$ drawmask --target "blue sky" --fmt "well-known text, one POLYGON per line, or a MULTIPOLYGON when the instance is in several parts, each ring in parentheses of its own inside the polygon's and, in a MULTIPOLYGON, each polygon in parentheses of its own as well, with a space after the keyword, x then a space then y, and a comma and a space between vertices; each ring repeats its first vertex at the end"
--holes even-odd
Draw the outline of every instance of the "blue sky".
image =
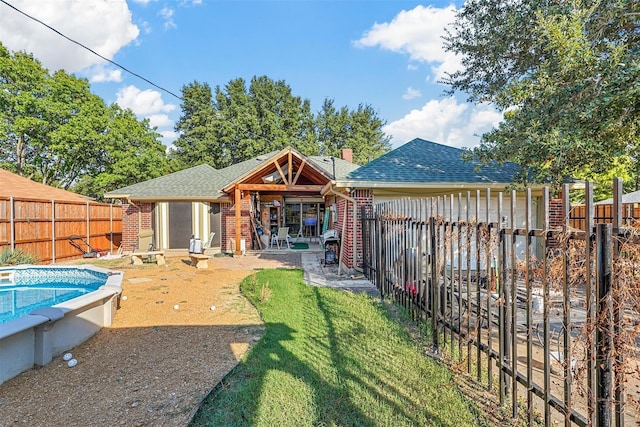
MULTIPOLYGON (((42 21, 69 37, 179 96, 183 86, 195 80, 222 87, 232 79, 265 75, 274 80, 285 80, 294 95, 309 99, 314 113, 319 110, 325 98, 333 99, 336 106, 354 109, 361 103, 371 105, 387 123, 384 129, 396 147, 416 137, 458 147, 471 147, 479 143, 478 135, 499 123, 501 115, 490 106, 466 104, 464 94, 448 97, 438 80, 445 71, 454 71, 460 62, 456 57, 443 51, 441 40, 443 29, 452 19, 462 1, 306 0, 275 1, 160 0, 4 0, 14 7, 42 21)), ((147 117, 163 136, 163 142, 169 146, 176 137, 174 124, 181 114, 179 99, 112 65, 0 2, 0 40, 9 50, 31 52, 51 71, 61 69, 89 79, 93 91, 109 103, 115 102, 134 111, 140 117, 147 117)))

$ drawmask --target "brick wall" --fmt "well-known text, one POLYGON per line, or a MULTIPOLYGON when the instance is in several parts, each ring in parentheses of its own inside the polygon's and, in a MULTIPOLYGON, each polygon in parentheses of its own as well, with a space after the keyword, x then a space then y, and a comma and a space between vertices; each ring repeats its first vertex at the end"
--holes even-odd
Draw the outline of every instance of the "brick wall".
MULTIPOLYGON (((562 229, 565 222, 565 219, 563 215, 563 203, 561 198, 550 199, 549 206, 549 226, 550 230, 557 230, 562 229)), ((558 242, 556 238, 552 236, 549 239, 547 243, 548 247, 552 248, 557 246, 558 242)))
MULTIPOLYGON (((227 252, 231 252, 235 251, 235 247, 231 247, 231 239, 235 240, 236 234, 235 203, 226 203, 221 205, 221 250, 227 252)), ((250 196, 247 194, 241 201, 241 238, 245 240, 246 250, 251 250, 252 248, 251 228, 250 219, 250 196)))
POLYGON ((152 215, 154 204, 152 203, 123 203, 122 214, 122 250, 129 253, 138 247, 139 231, 143 229, 152 229, 152 215))
POLYGON ((337 219, 333 226, 341 235, 342 252, 340 256, 341 263, 349 269, 362 266, 362 230, 360 221, 361 213, 361 207, 367 205, 371 205, 373 198, 370 190, 355 190, 350 196, 356 200, 357 208, 356 218, 354 219, 353 204, 342 197, 337 197, 337 219), (343 220, 345 217, 345 204, 346 206, 346 226, 344 229, 344 235, 342 235, 343 227, 343 220), (353 228, 353 222, 356 221, 356 232, 354 237, 353 228), (356 252, 356 266, 353 261, 354 249, 356 252))

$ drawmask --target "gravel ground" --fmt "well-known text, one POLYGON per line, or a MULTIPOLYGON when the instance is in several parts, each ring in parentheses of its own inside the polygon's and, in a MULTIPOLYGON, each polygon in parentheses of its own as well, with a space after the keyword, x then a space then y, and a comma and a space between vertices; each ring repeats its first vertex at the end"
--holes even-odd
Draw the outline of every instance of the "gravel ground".
POLYGON ((256 309, 239 293, 239 283, 257 268, 300 267, 300 253, 280 254, 251 254, 241 257, 215 257, 210 260, 208 269, 196 269, 188 264, 187 257, 168 258, 165 266, 150 264, 131 266, 128 258, 106 261, 94 260, 94 264, 124 271, 123 299, 111 327, 104 328, 83 344, 70 350, 78 361, 77 367, 69 368, 59 355, 47 366, 32 369, 0 385, 0 426, 100 426, 115 425, 138 426, 182 426, 188 424, 202 399, 238 362, 261 336, 264 329, 256 309))

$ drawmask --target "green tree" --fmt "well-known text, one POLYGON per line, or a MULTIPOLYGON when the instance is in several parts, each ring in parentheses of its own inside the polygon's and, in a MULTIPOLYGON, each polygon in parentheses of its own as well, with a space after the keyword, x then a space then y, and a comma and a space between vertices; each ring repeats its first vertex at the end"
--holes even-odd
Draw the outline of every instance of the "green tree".
POLYGON ((493 161, 513 161, 521 165, 520 182, 550 182, 558 186, 567 176, 597 180, 608 173, 617 158, 623 156, 629 159, 629 171, 637 176, 639 139, 638 128, 638 101, 640 93, 637 82, 640 77, 639 51, 640 25, 637 17, 640 12, 640 2, 605 0, 590 2, 580 0, 562 1, 519 0, 506 2, 501 0, 469 0, 460 11, 453 28, 446 37, 445 48, 461 55, 464 68, 445 79, 453 91, 461 90, 469 94, 469 100, 477 102, 489 101, 505 111, 504 120, 499 127, 483 136, 480 146, 470 151, 469 155, 487 163, 493 161))
POLYGON ((24 170, 36 153, 31 145, 32 140, 37 140, 45 126, 45 122, 38 114, 39 104, 46 94, 47 70, 31 55, 20 52, 13 55, 0 43, 0 112, 0 159, 2 167, 22 175, 30 172, 24 170))
POLYGON ((124 110, 118 104, 114 104, 109 108, 108 131, 104 137, 99 154, 101 161, 93 174, 83 176, 73 189, 78 192, 101 200, 104 193, 133 184, 161 176, 169 172, 165 145, 160 142, 160 135, 150 128, 148 119, 139 121, 131 110, 124 110))
POLYGON ((172 158, 183 167, 206 163, 218 168, 224 167, 271 151, 278 150, 290 145, 307 154, 317 151, 315 140, 313 116, 309 101, 293 95, 289 86, 283 81, 274 81, 265 76, 253 78, 249 84, 242 78, 232 80, 222 87, 216 87, 213 94, 209 85, 195 82, 183 87, 182 115, 176 124, 176 130, 180 135, 171 154, 172 158))
POLYGON ((43 183, 67 189, 84 173, 90 173, 99 158, 97 154, 105 127, 104 116, 106 109, 101 99, 90 92, 88 81, 67 74, 63 71, 58 71, 51 76, 33 56, 21 52, 11 55, 4 47, 0 47, 0 101, 3 113, 0 121, 2 165, 20 174, 34 178, 43 183))
POLYGON ((99 168, 103 159, 101 153, 107 122, 107 109, 102 99, 91 93, 88 81, 71 76, 60 70, 55 73, 49 81, 49 92, 40 105, 40 113, 46 124, 40 137, 32 140, 32 145, 35 149, 36 154, 33 159, 33 167, 42 183, 68 189, 83 175, 91 175, 99 168))
POLYGON ((339 156, 341 148, 353 148, 355 162, 363 163, 390 150, 389 139, 381 130, 384 123, 370 105, 360 105, 353 112, 344 107, 336 111, 332 100, 325 100, 321 111, 314 117, 309 100, 293 95, 291 88, 283 81, 275 81, 265 76, 253 77, 249 84, 242 78, 232 80, 223 87, 216 87, 213 95, 208 85, 195 82, 183 88, 182 115, 175 126, 180 135, 171 154, 172 160, 181 167, 207 163, 217 168, 224 167, 269 152, 291 146, 306 155, 339 156))
POLYGON ((342 149, 348 148, 353 150, 353 161, 357 164, 363 164, 380 156, 390 150, 390 138, 381 130, 385 123, 370 105, 360 104, 357 109, 350 111, 345 105, 338 110, 334 105, 334 99, 325 99, 322 107, 316 117, 316 121, 319 151, 321 155, 339 157, 342 149))
POLYGON ((254 155, 258 155, 263 152, 282 149, 290 145, 308 155, 317 154, 317 145, 315 139, 313 116, 311 112, 310 101, 293 95, 291 89, 283 80, 274 81, 265 76, 252 78, 248 91, 250 102, 254 106, 257 119, 257 128, 254 136, 256 141, 254 155))
POLYGON ((239 78, 228 82, 224 88, 216 87, 214 98, 214 131, 217 141, 221 145, 223 155, 221 161, 225 162, 220 166, 227 166, 250 158, 261 153, 263 148, 257 145, 258 121, 256 110, 247 92, 245 79, 239 78))
POLYGON ((174 164, 173 169, 178 170, 204 163, 217 167, 223 166, 224 162, 220 162, 223 157, 222 148, 215 137, 213 123, 215 116, 211 88, 208 84, 195 81, 182 87, 182 114, 175 125, 175 130, 179 133, 179 137, 174 143, 174 148, 169 155, 174 164))
POLYGON ((68 74, 61 69, 52 75, 31 55, 21 52, 12 54, 0 43, 0 163, 2 167, 46 184, 77 191, 99 199, 104 192, 160 175, 166 171, 165 147, 159 140, 159 135, 149 127, 148 121, 139 122, 130 110, 124 111, 116 105, 108 109, 102 99, 90 92, 88 81, 68 74))
POLYGON ((329 156, 340 157, 340 152, 341 148, 347 148, 343 147, 349 136, 349 109, 345 106, 339 109, 335 108, 333 99, 325 98, 322 107, 316 116, 317 136, 320 155, 325 156, 329 156))

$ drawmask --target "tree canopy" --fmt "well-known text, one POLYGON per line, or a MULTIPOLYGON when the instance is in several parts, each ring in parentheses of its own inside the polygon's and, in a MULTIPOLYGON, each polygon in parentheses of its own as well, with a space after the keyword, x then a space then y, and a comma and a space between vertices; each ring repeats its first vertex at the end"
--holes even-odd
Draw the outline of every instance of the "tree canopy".
POLYGON ((445 48, 462 56, 463 69, 449 75, 445 82, 451 86, 451 91, 464 91, 473 102, 491 102, 505 111, 503 121, 497 128, 482 136, 481 144, 468 153, 486 163, 512 161, 521 165, 520 182, 548 182, 558 186, 567 176, 597 181, 615 168, 626 170, 627 186, 637 187, 640 168, 638 123, 640 92, 640 19, 640 2, 625 0, 509 0, 469 0, 459 12, 445 40, 445 48))
POLYGON ((125 111, 116 105, 108 108, 100 97, 91 93, 88 81, 68 74, 62 70, 50 74, 33 56, 23 52, 11 53, 0 43, 0 163, 1 167, 49 185, 80 192, 91 197, 100 198, 107 191, 159 176, 166 172, 166 160, 165 147, 159 140, 159 134, 149 127, 148 121, 139 122, 131 111, 125 111))
POLYGON ((220 168, 272 151, 292 146, 305 155, 339 156, 341 148, 352 148, 355 162, 363 163, 390 150, 389 139, 381 130, 384 123, 371 106, 362 104, 352 112, 345 107, 336 110, 332 100, 326 100, 320 112, 314 115, 309 101, 293 94, 291 88, 283 81, 275 81, 265 76, 251 78, 249 85, 241 77, 213 90, 208 84, 195 81, 182 88, 182 114, 175 126, 180 136, 169 156, 155 129, 151 128, 148 119, 138 120, 133 112, 114 104, 108 107, 101 98, 91 92, 89 82, 61 70, 51 73, 33 56, 24 52, 11 52, 0 43, 0 167, 46 184, 74 191, 99 199, 107 192, 163 175, 168 172, 204 163, 220 168))
POLYGON ((355 111, 349 111, 345 106, 338 110, 333 105, 333 100, 326 99, 320 111, 315 116, 311 110, 310 101, 293 95, 291 88, 283 81, 275 81, 265 76, 252 78, 249 84, 242 78, 232 80, 223 87, 216 87, 214 93, 208 84, 195 81, 183 87, 182 115, 174 127, 180 136, 171 155, 172 159, 184 167, 206 162, 217 168, 226 166, 272 151, 291 146, 306 155, 339 156, 341 148, 352 148, 354 155, 354 162, 361 164, 390 150, 389 138, 380 130, 385 123, 369 105, 359 105, 355 111))

